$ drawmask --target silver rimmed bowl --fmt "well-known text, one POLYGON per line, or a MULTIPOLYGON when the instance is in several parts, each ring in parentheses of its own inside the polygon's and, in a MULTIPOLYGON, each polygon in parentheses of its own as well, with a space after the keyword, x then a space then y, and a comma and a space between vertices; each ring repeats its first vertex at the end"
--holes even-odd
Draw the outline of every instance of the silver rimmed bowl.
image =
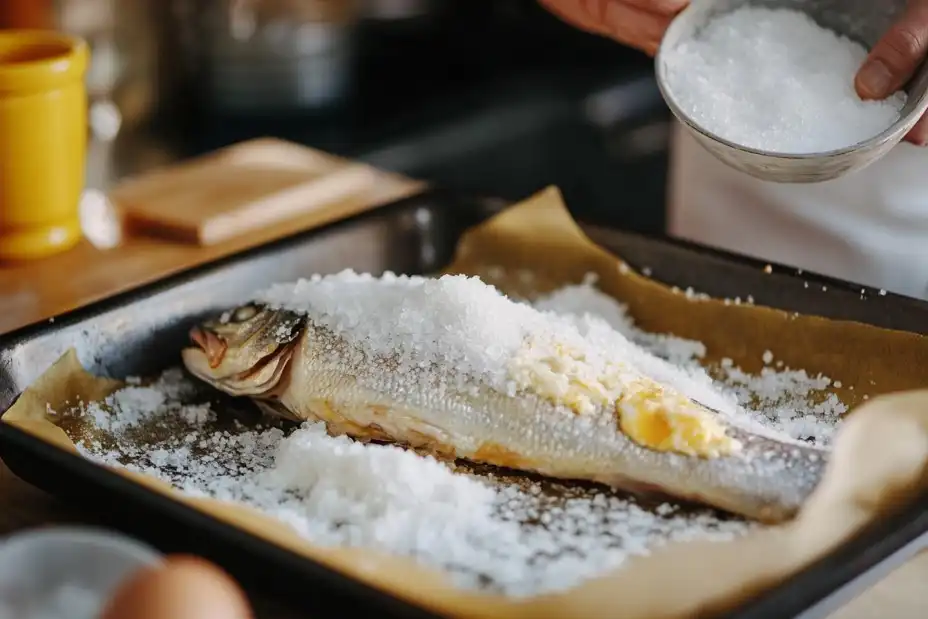
POLYGON ((694 0, 690 6, 679 14, 666 32, 656 56, 656 71, 659 88, 670 110, 703 147, 727 165, 763 180, 788 183, 808 183, 832 180, 865 167, 883 156, 902 140, 928 108, 928 63, 923 63, 915 75, 905 87, 908 98, 898 120, 885 130, 871 138, 845 148, 817 153, 793 154, 776 153, 743 146, 727 140, 700 126, 680 108, 667 81, 668 68, 665 59, 667 52, 683 42, 693 39, 710 20, 746 5, 767 8, 788 8, 805 12, 820 25, 852 39, 871 49, 906 7, 905 0, 694 0))

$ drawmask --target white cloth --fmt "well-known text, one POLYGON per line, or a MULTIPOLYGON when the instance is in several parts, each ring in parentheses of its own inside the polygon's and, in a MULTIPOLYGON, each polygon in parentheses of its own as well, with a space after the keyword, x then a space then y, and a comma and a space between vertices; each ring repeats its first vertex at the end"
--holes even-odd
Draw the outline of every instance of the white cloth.
MULTIPOLYGON (((668 231, 676 237, 916 297, 928 297, 928 151, 904 143, 864 170, 838 180, 820 184, 792 185, 763 182, 725 166, 708 153, 678 124, 675 130, 672 151, 668 231)), ((913 619, 926 616, 928 602, 923 584, 928 574, 928 550, 834 613, 834 619, 860 619, 883 616, 913 619)))
POLYGON ((814 184, 782 184, 760 181, 726 166, 702 148, 678 123, 672 145, 668 222, 668 232, 674 236, 707 245, 910 296, 928 298, 928 150, 901 143, 885 157, 860 171, 837 180, 814 184))

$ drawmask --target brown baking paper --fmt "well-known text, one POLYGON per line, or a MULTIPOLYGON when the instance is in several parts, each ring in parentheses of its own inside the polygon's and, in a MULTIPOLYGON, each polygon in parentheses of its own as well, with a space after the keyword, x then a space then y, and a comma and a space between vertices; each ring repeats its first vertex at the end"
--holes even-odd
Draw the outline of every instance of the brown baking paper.
MULTIPOLYGON (((855 408, 835 438, 833 455, 823 480, 795 520, 779 527, 761 529, 733 542, 695 542, 670 544, 647 557, 630 560, 620 570, 562 593, 521 600, 453 588, 444 576, 403 559, 365 550, 315 547, 293 533, 286 526, 245 507, 183 496, 163 483, 119 468, 116 472, 165 495, 413 603, 447 616, 505 618, 615 617, 625 619, 707 616, 741 603, 842 543, 865 525, 902 506, 928 486, 928 390, 916 390, 928 386, 928 338, 864 325, 789 314, 760 307, 730 305, 716 300, 692 300, 621 266, 621 261, 588 240, 572 220, 555 188, 550 188, 465 234, 449 272, 480 274, 492 268, 529 269, 540 277, 532 287, 541 290, 579 281, 590 271, 598 274, 600 288, 628 304, 633 317, 643 329, 701 340, 708 346, 709 358, 730 357, 745 367, 757 369, 763 351, 771 349, 791 367, 824 373, 855 389, 841 394, 850 403, 855 394, 884 395, 855 408)), ((86 373, 71 350, 29 388, 2 420, 73 452, 76 448, 64 432, 46 417, 46 410, 69 402, 98 400, 121 385, 86 373)))

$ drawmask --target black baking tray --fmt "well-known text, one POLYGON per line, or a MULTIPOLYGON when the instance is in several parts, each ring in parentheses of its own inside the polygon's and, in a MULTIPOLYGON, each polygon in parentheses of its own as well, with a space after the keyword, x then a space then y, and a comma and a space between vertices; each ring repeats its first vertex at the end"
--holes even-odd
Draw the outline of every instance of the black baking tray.
MULTIPOLYGON (((186 343, 186 331, 195 321, 241 299, 243 294, 276 281, 349 268, 364 272, 433 273, 450 261, 460 234, 506 205, 498 200, 464 197, 437 190, 419 194, 383 208, 203 265, 6 335, 0 341, 0 410, 6 410, 18 395, 70 347, 76 347, 82 362, 91 372, 116 377, 151 375, 178 363, 177 351, 186 343)), ((0 456, 13 472, 31 484, 70 501, 105 506, 107 524, 148 541, 165 552, 194 552, 221 564, 250 589, 275 596, 314 616, 326 616, 333 609, 351 608, 385 617, 430 617, 434 615, 152 492, 116 474, 0 422, 0 456)), ((689 244, 584 223, 585 230, 593 239, 666 284, 728 298, 751 296, 756 304, 921 333, 928 331, 928 303, 689 244)), ((741 619, 822 618, 928 545, 928 494, 770 591, 726 616, 741 619)))

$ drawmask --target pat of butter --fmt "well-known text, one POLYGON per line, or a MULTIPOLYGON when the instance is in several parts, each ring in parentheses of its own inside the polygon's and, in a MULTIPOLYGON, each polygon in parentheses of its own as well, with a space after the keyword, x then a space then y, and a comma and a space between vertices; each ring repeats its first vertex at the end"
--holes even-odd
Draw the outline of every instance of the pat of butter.
POLYGON ((616 403, 620 429, 630 438, 643 446, 657 451, 674 452, 686 455, 711 458, 729 455, 741 449, 740 442, 727 435, 725 428, 714 415, 682 395, 666 392, 658 387, 645 387, 629 392, 616 403))
POLYGON ((555 342, 543 342, 530 340, 509 365, 509 376, 520 389, 530 392, 581 415, 614 408, 618 416, 618 429, 635 442, 649 449, 710 458, 730 454, 741 448, 740 443, 726 435, 724 426, 710 412, 683 396, 665 389, 621 363, 610 363, 598 368, 588 362, 583 353, 555 342))

